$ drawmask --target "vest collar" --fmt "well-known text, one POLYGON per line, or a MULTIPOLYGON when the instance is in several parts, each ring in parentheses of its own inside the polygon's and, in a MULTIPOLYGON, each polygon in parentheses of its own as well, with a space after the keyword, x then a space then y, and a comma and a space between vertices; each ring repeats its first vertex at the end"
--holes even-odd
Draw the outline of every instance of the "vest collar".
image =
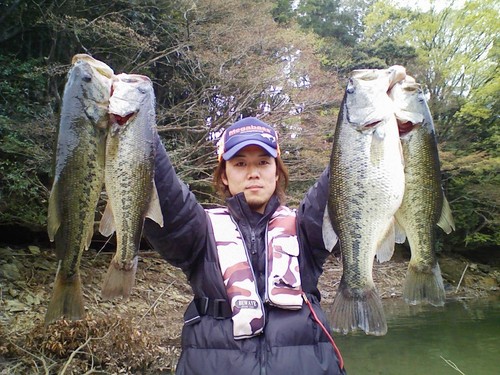
MULTIPOLYGON (((252 214, 254 214, 246 201, 245 197, 243 192, 231 197, 226 199, 226 203, 229 210, 233 218, 238 222, 243 219, 243 220, 248 221, 252 214)), ((273 195, 270 199, 266 206, 263 216, 261 220, 268 221, 280 205, 280 204, 276 195, 273 195)))

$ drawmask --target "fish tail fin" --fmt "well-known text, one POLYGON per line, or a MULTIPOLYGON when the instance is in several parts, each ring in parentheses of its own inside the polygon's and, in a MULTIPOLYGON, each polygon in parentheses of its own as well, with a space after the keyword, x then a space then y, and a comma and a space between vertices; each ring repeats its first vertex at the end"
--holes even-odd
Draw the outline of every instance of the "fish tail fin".
POLYGON ((130 264, 126 265, 122 264, 114 258, 113 259, 110 264, 102 286, 101 295, 103 299, 112 299, 118 297, 128 298, 130 295, 135 282, 135 277, 137 269, 138 257, 136 256, 130 264))
POLYGON ((374 286, 362 291, 356 291, 352 290, 341 281, 340 285, 332 306, 332 314, 331 321, 333 330, 344 334, 361 328, 366 334, 381 336, 387 334, 387 324, 381 300, 374 286))
POLYGON ((80 274, 78 273, 69 278, 63 277, 59 271, 57 274, 51 299, 49 303, 45 317, 45 324, 47 325, 55 321, 64 316, 66 318, 72 320, 78 320, 83 318, 85 314, 80 274))
POLYGON ((444 286, 439 265, 437 263, 433 266, 426 269, 412 265, 411 262, 408 268, 403 289, 403 297, 406 303, 414 305, 424 302, 427 302, 434 306, 443 306, 445 302, 445 293, 444 286))

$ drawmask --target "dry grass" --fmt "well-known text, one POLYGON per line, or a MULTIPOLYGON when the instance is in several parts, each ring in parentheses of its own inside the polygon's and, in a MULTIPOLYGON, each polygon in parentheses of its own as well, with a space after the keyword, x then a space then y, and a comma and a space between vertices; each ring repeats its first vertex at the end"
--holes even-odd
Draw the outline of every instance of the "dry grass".
MULTIPOLYGON (((73 322, 62 320, 45 327, 43 322, 46 309, 51 292, 56 266, 55 258, 51 251, 41 251, 32 247, 23 249, 0 248, 0 269, 17 269, 16 277, 11 276, 0 279, 0 374, 142 374, 169 374, 174 370, 180 353, 180 337, 182 325, 182 315, 191 298, 191 291, 182 272, 166 263, 154 252, 142 252, 134 290, 129 300, 103 301, 100 296, 101 283, 112 254, 89 251, 84 255, 81 267, 87 316, 85 320, 73 322)), ((408 261, 404 259, 395 259, 383 264, 375 263, 373 273, 376 285, 382 298, 400 298, 408 261)), ((331 258, 326 263, 319 284, 324 304, 332 303, 342 274, 342 266, 339 260, 331 258)), ((469 267, 459 291, 454 287, 448 289, 448 297, 481 297, 488 294, 488 290, 478 283, 485 278, 469 267)), ((441 268, 457 269, 456 275, 461 275, 465 265, 464 261, 443 259, 447 264, 441 268)), ((459 280, 447 280, 455 286, 459 280)))

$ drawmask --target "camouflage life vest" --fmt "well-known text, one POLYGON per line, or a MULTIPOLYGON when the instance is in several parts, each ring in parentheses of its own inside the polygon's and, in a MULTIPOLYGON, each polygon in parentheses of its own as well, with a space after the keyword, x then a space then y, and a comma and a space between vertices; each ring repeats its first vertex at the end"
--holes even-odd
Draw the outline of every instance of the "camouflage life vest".
MULTIPOLYGON (((244 241, 238 228, 225 208, 207 210, 211 221, 216 242, 220 267, 232 311, 233 331, 235 340, 254 336, 262 332, 265 323, 263 303, 259 295, 254 274, 244 241)), ((296 213, 283 205, 276 210, 268 224, 266 242, 266 284, 265 303, 285 309, 300 309, 302 305, 302 292, 298 261, 299 245, 296 234, 296 213)))

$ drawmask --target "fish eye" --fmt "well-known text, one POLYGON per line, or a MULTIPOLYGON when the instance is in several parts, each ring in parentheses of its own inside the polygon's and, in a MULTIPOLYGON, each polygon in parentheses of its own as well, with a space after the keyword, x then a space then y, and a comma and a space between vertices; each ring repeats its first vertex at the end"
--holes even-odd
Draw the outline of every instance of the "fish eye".
POLYGON ((83 81, 89 83, 87 82, 91 82, 92 78, 89 74, 84 74, 82 77, 82 79, 83 81))
POLYGON ((355 92, 355 88, 352 80, 350 79, 347 86, 346 91, 349 94, 351 94, 355 92))

